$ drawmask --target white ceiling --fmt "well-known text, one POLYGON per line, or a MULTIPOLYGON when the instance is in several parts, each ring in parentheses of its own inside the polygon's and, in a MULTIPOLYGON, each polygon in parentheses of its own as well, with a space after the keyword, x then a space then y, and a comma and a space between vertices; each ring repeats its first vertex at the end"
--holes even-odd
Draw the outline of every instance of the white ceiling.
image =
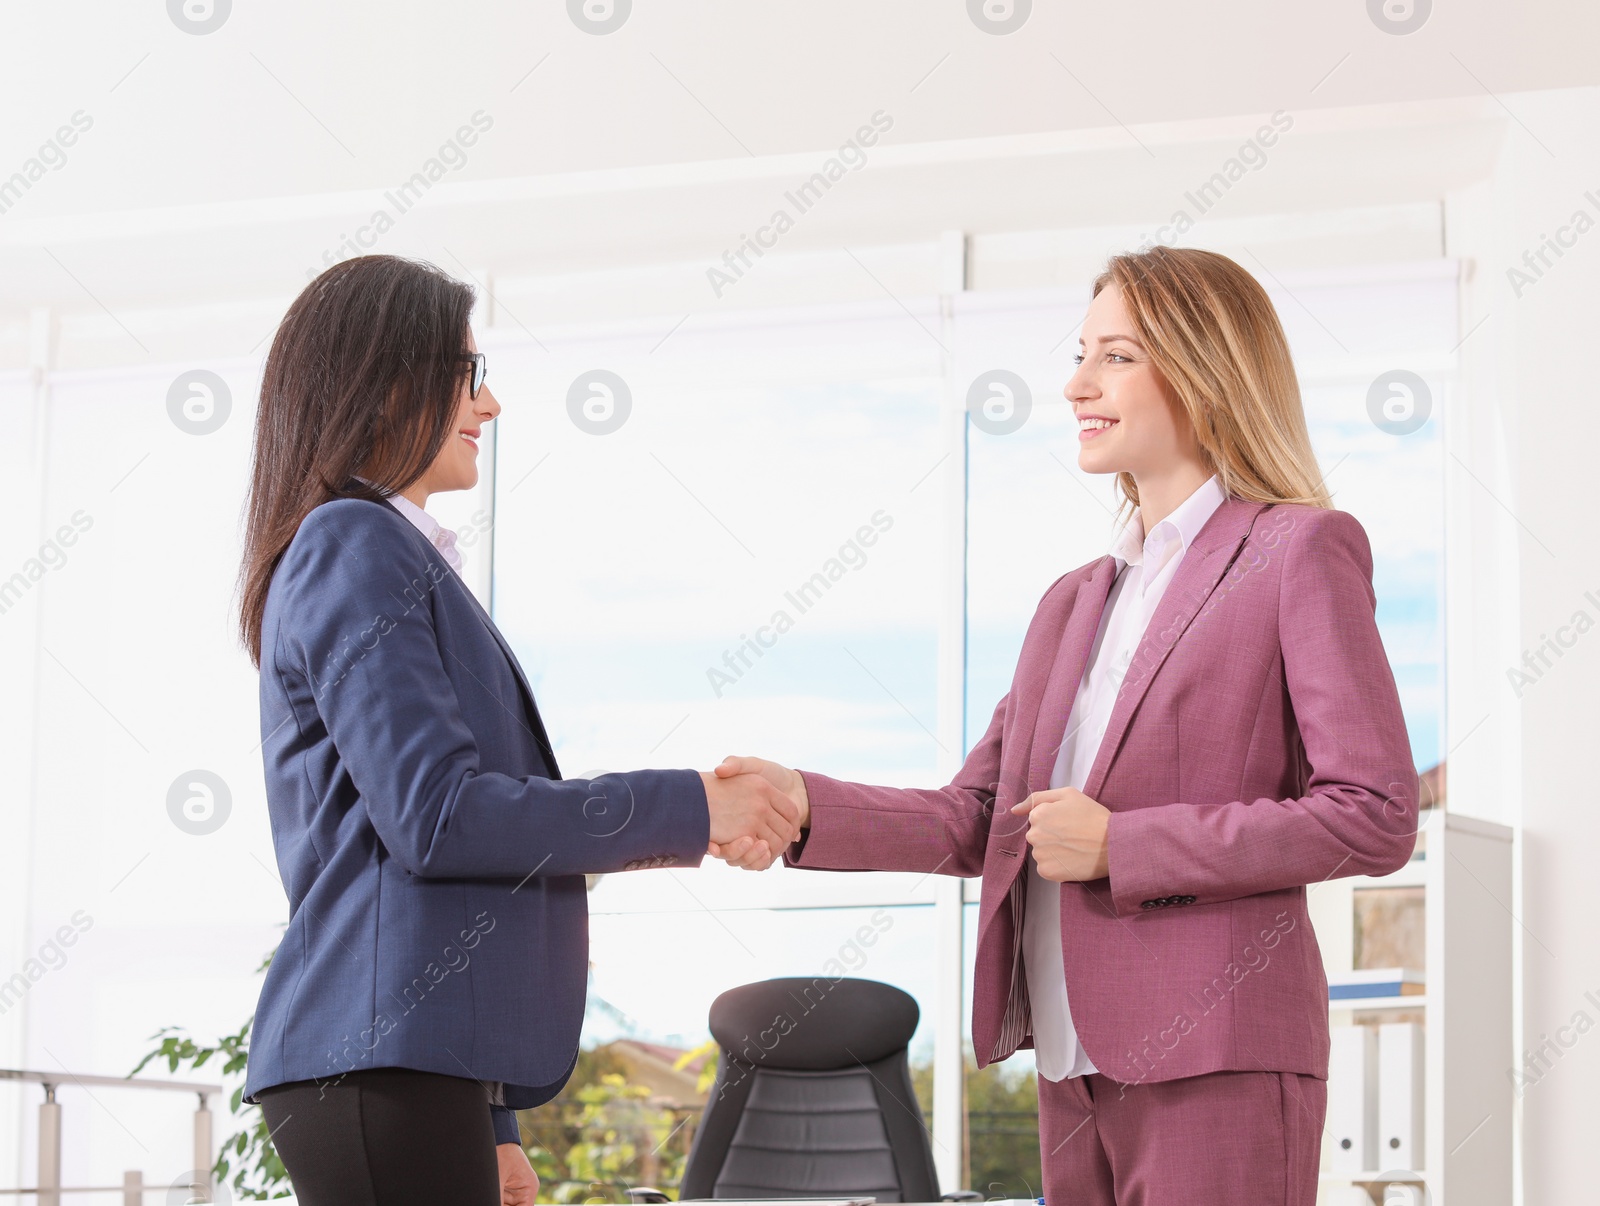
POLYGON ((92 116, 93 128, 0 219, 0 321, 16 326, 34 305, 70 312, 293 293, 313 266, 477 111, 494 125, 378 248, 524 275, 713 256, 769 215, 779 197, 879 110, 894 121, 863 172, 851 174, 785 241, 785 251, 837 245, 841 237, 902 241, 935 237, 940 230, 1005 231, 1161 220, 1185 188, 1206 178, 1268 112, 1284 110, 1295 127, 1226 202, 1234 213, 1417 202, 1484 171, 1486 122, 1516 128, 1516 92, 1599 81, 1600 9, 1546 1, 1518 6, 1514 30, 1490 0, 1452 0, 1407 37, 1380 32, 1360 0, 1198 6, 1167 0, 1100 6, 1039 4, 1020 31, 1001 37, 979 31, 962 0, 812 0, 794 5, 641 0, 614 34, 582 33, 561 4, 271 3, 236 2, 222 27, 200 37, 180 31, 158 0, 8 6, 0 20, 10 63, 0 78, 0 178, 18 168, 76 111, 92 116))
POLYGON ((1557 1, 1450 0, 1407 37, 1379 32, 1360 0, 1240 0, 1201 6, 1185 0, 1126 0, 1113 6, 1040 2, 1022 29, 1004 37, 979 32, 961 0, 813 0, 785 5, 724 0, 637 0, 624 26, 605 37, 579 32, 558 0, 461 3, 237 0, 222 28, 200 37, 178 31, 159 0, 8 4, 0 28, 9 61, 0 81, 0 166, 18 162, 74 110, 91 112, 96 128, 18 216, 78 213, 384 187, 409 174, 442 138, 479 108, 497 120, 461 177, 476 180, 816 150, 834 145, 880 107, 895 116, 894 142, 922 142, 1217 116, 1500 93, 1600 82, 1600 7, 1557 1))

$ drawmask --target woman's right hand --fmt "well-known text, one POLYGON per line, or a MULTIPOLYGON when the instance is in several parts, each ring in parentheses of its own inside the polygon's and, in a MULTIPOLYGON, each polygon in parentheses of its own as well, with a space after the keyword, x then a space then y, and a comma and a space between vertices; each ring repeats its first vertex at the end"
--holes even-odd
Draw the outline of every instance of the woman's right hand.
POLYGON ((770 866, 782 850, 800 837, 800 807, 790 795, 777 788, 766 776, 752 772, 725 771, 720 766, 715 773, 702 772, 710 817, 708 853, 746 869, 760 870, 770 866))
POLYGON ((803 776, 797 771, 768 760, 752 757, 728 756, 713 772, 719 777, 726 778, 746 774, 759 774, 792 801, 799 811, 798 824, 802 830, 809 826, 809 801, 803 776))
MULTIPOLYGON (((787 798, 797 810, 797 827, 803 831, 809 826, 809 801, 803 776, 799 772, 768 760, 752 757, 729 756, 715 770, 715 775, 723 780, 743 775, 758 775, 787 798)), ((713 842, 708 852, 746 869, 765 869, 775 858, 769 854, 763 862, 760 858, 764 852, 753 848, 753 843, 720 844, 713 842)))

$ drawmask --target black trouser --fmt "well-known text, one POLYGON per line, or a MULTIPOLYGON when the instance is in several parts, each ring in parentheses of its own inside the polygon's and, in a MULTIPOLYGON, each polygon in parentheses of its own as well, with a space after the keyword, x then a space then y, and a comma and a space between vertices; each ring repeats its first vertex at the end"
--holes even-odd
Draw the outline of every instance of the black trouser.
POLYGON ((263 1090, 257 1095, 266 1121, 301 1206, 498 1206, 501 1201, 495 1139, 486 1089, 479 1081, 397 1068, 382 1068, 349 1073, 336 1082, 300 1081, 263 1090))

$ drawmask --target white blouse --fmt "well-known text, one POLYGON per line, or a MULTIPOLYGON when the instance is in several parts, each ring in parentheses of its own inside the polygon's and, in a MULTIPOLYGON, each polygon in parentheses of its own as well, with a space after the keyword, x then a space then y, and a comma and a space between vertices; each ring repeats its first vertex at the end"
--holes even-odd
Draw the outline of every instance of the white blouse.
POLYGON ((387 500, 429 540, 442 555, 451 568, 460 574, 464 558, 456 547, 456 533, 442 526, 431 515, 400 494, 386 495, 387 500))
MULTIPOLYGON (((1114 539, 1110 551, 1120 562, 1071 711, 1050 781, 1051 789, 1069 786, 1082 789, 1092 769, 1132 655, 1188 547, 1226 497, 1215 474, 1146 535, 1138 508, 1114 539)), ((1070 1010, 1064 973, 1060 907, 1060 884, 1041 876, 1029 850, 1027 865, 1028 883, 1023 925, 1022 948, 1038 1074, 1052 1082, 1097 1071, 1079 1042, 1070 1010)))

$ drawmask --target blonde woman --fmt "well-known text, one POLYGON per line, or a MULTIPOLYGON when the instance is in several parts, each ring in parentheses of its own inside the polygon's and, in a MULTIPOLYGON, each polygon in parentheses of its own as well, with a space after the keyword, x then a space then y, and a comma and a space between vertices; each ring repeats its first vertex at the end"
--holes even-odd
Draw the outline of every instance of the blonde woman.
POLYGON ((1354 517, 1331 507, 1311 447, 1288 346, 1271 302, 1250 274, 1217 253, 1161 248, 1113 258, 1095 284, 1075 372, 1064 390, 1079 419, 1079 468, 1115 477, 1129 517, 1106 554, 1064 575, 1046 592, 1028 629, 1010 689, 951 785, 931 790, 861 785, 752 758, 730 758, 717 773, 762 772, 801 808, 803 836, 784 855, 790 866, 983 876, 971 1036, 980 1066, 1031 1045, 1037 1061, 1046 1203, 1200 1206, 1238 1200, 1312 1206, 1316 1193, 1329 1048, 1327 983, 1306 907, 1306 887, 1335 877, 1393 872, 1414 849, 1419 789, 1396 687, 1375 623, 1369 540, 1354 517))

